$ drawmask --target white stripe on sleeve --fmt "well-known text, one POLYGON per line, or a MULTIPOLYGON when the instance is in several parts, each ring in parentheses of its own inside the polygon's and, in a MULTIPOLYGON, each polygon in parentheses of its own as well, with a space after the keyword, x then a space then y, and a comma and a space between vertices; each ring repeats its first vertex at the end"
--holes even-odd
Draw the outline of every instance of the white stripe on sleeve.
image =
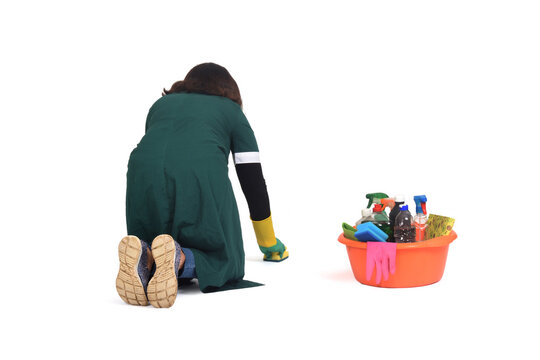
POLYGON ((242 152, 240 153, 235 153, 234 156, 234 161, 235 165, 239 164, 252 163, 260 163, 259 152, 242 152))

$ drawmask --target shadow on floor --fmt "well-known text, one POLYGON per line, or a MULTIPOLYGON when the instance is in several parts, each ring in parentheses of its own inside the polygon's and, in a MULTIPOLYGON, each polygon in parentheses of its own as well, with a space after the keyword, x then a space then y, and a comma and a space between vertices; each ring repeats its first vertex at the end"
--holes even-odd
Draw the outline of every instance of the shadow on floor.
POLYGON ((347 269, 347 270, 333 272, 321 273, 321 276, 329 280, 344 282, 347 282, 356 281, 353 274, 352 274, 351 270, 347 269))
POLYGON ((201 293, 198 282, 196 279, 194 279, 190 281, 182 280, 179 281, 179 295, 181 295, 201 294, 201 293))
POLYGON ((246 256, 245 259, 246 261, 253 262, 262 262, 263 260, 263 256, 262 254, 259 256, 246 256))

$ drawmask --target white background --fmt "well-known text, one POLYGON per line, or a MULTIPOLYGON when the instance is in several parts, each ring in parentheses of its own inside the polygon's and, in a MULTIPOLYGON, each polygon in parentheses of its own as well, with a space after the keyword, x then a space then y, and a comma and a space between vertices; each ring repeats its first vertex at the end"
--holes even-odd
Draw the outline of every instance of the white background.
POLYGON ((502 358, 537 359, 539 326, 538 137, 540 82, 540 6, 534 1, 466 1, 394 1, 270 2, 190 2, 36 1, 4 2, 0 6, 1 192, 2 296, 1 300, 2 348, 5 358, 211 358, 380 358, 399 359, 502 358), (116 293, 117 244, 125 234, 124 199, 128 155, 143 135, 146 113, 163 88, 182 78, 192 66, 208 60, 226 66, 241 87, 245 112, 257 135, 277 234, 290 249, 290 260, 277 264, 263 262, 252 231, 247 207, 231 165, 230 172, 240 208, 246 255, 246 279, 266 283, 264 287, 202 295, 196 287, 181 289, 175 305, 166 311, 125 305, 116 293), (428 195, 427 211, 456 218, 457 239, 450 247, 445 275, 437 285, 411 289, 381 289, 364 286, 354 280, 344 246, 337 242, 341 221, 355 222, 366 203, 364 193, 379 192, 428 195))

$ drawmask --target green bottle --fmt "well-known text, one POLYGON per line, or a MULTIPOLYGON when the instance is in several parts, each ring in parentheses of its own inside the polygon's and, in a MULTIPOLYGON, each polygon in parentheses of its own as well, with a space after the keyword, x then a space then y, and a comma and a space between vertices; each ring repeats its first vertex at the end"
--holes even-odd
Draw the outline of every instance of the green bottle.
POLYGON ((379 204, 376 204, 373 209, 373 215, 374 219, 373 223, 390 237, 387 239, 393 239, 393 230, 390 224, 390 221, 388 216, 384 210, 383 205, 379 204))

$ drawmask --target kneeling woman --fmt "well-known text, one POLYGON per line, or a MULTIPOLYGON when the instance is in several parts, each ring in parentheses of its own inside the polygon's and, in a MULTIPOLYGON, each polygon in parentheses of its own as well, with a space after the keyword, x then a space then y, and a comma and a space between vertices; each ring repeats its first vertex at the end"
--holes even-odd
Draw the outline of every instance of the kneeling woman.
POLYGON ((266 261, 281 261, 288 257, 287 249, 274 234, 266 185, 263 177, 255 136, 242 110, 242 102, 237 84, 226 69, 213 63, 205 63, 194 67, 183 80, 177 82, 150 108, 146 123, 146 133, 130 155, 127 177, 126 215, 128 235, 119 244, 120 268, 116 283, 119 295, 125 302, 135 305, 147 305, 148 301, 155 307, 170 307, 176 299, 179 278, 197 278, 202 292, 207 292, 255 286, 259 284, 243 280, 245 260, 240 222, 236 202, 228 174, 228 157, 232 150, 237 174, 248 204, 258 244, 266 261))

